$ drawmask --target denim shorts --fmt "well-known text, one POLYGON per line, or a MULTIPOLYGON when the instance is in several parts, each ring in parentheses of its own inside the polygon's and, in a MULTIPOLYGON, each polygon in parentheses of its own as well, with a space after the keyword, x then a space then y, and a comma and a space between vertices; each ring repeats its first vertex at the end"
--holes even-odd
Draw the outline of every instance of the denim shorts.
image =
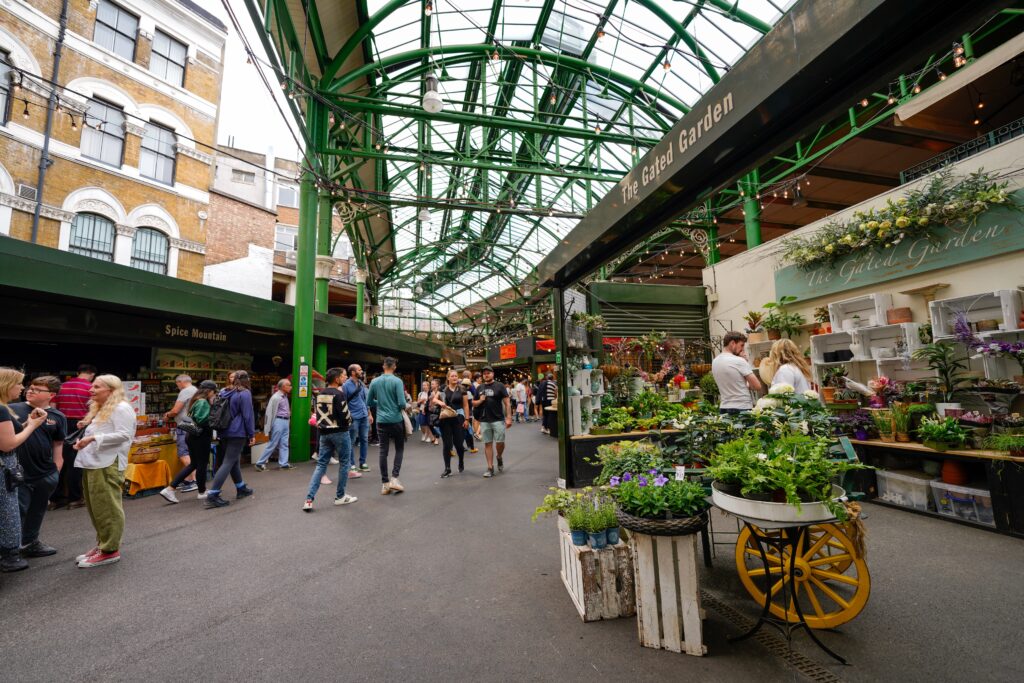
POLYGON ((505 439, 506 430, 504 421, 495 421, 493 422, 481 421, 481 440, 485 443, 504 443, 505 439))

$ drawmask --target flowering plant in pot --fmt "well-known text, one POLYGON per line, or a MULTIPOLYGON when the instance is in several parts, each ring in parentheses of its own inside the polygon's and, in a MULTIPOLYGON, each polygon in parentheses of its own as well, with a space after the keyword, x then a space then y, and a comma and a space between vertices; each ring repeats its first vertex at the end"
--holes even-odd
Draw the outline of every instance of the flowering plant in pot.
POLYGON ((715 480, 715 489, 734 496, 737 485, 742 498, 786 503, 800 510, 804 503, 820 503, 837 519, 846 520, 846 511, 841 502, 835 499, 833 483, 847 471, 865 468, 864 464, 832 459, 828 455, 831 439, 792 434, 776 439, 752 433, 720 446, 716 455, 712 457, 707 471, 715 480))
POLYGON ((801 394, 796 393, 793 387, 787 384, 778 384, 771 388, 768 395, 759 399, 751 412, 752 427, 763 433, 796 433, 817 436, 831 435, 834 430, 833 417, 821 402, 817 392, 809 390, 801 394))
POLYGON ((845 387, 848 369, 845 365, 839 365, 826 368, 823 373, 822 380, 822 394, 823 400, 827 403, 834 401, 836 390, 845 387))
POLYGON ((965 312, 958 312, 954 317, 954 335, 958 341, 965 344, 976 356, 1003 357, 1013 360, 1019 364, 1021 374, 1014 379, 1019 383, 1024 383, 1024 342, 1017 342, 985 341, 977 337, 971 328, 965 312))
POLYGON ((1018 413, 1013 413, 996 417, 993 423, 993 432, 998 433, 1024 434, 1024 416, 1018 413))
POLYGON ((930 369, 937 374, 939 399, 936 405, 937 411, 941 417, 947 408, 960 409, 960 403, 954 403, 954 395, 965 381, 966 359, 959 358, 957 349, 953 344, 946 342, 936 342, 922 347, 913 353, 913 359, 926 361, 930 369))
POLYGON ((871 398, 871 402, 873 407, 881 408, 886 407, 903 396, 903 386, 887 377, 882 375, 868 381, 868 387, 875 393, 871 398))
POLYGON ((967 432, 959 423, 956 418, 949 417, 935 419, 923 417, 918 432, 926 446, 940 452, 953 448, 963 446, 968 436, 967 432))
POLYGON ((645 533, 668 535, 693 533, 706 524, 707 492, 700 484, 686 480, 669 479, 656 469, 652 468, 644 473, 635 474, 627 471, 620 477, 613 477, 610 482, 609 493, 616 503, 618 520, 623 527, 645 533))
POLYGON ((856 439, 861 440, 867 440, 870 436, 874 428, 874 422, 868 410, 861 409, 850 411, 844 411, 834 417, 833 421, 835 425, 836 434, 852 436, 856 439))
POLYGON ((602 467, 601 471, 594 480, 595 485, 606 485, 615 477, 619 477, 628 472, 641 472, 653 469, 660 471, 672 467, 673 463, 667 461, 661 449, 655 444, 648 441, 618 441, 610 444, 604 444, 598 447, 596 457, 584 459, 590 464, 602 467))
POLYGON ((746 334, 748 338, 748 343, 758 343, 766 340, 767 336, 764 330, 763 325, 765 314, 759 311, 749 311, 742 317, 747 324, 746 334))

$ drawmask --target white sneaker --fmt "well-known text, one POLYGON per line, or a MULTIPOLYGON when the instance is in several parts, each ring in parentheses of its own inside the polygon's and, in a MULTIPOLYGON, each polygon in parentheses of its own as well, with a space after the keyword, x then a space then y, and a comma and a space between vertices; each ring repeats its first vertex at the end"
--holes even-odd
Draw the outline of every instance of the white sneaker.
POLYGON ((313 499, 306 499, 301 509, 305 512, 313 512, 313 499))
POLYGON ((421 435, 421 442, 425 442, 424 443, 428 440, 427 439, 425 435, 421 435))
POLYGON ((335 457, 332 457, 329 463, 329 464, 334 465, 335 465, 339 464, 339 460, 335 457))
POLYGON ((392 491, 391 487, 389 482, 385 482, 382 484, 381 495, 389 495, 392 491))
POLYGON ((168 487, 163 488, 159 493, 164 499, 171 503, 175 504, 180 503, 176 496, 174 488, 170 486, 166 486, 168 487))
POLYGON ((390 489, 398 493, 404 492, 404 487, 401 483, 397 477, 391 477, 389 484, 390 489))
POLYGON ((347 494, 340 498, 335 498, 334 503, 337 506, 350 504, 356 502, 358 498, 351 495, 347 494))
POLYGON ((198 493, 197 498, 199 500, 205 500, 207 497, 207 493, 208 492, 198 493))

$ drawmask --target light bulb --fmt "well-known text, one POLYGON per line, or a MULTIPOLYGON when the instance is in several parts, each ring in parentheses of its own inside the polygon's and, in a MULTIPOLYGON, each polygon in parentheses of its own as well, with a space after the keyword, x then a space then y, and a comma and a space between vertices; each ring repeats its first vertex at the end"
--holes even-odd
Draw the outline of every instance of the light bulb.
POLYGON ((431 2, 427 2, 425 6, 424 13, 427 16, 431 16, 431 15, 433 11, 432 3, 431 2))
POLYGON ((981 98, 979 94, 979 99, 977 105, 977 109, 983 109, 985 105, 981 98))
POLYGON ((605 33, 602 29, 598 29, 597 34, 597 36, 598 40, 602 40, 604 38, 605 34, 605 33))
POLYGON ((891 105, 895 104, 896 100, 896 98, 891 94, 888 95, 887 102, 890 106, 891 105))
POLYGON ((72 130, 77 130, 77 125, 75 117, 72 114, 71 119, 71 126, 72 130))
POLYGON ((862 99, 860 103, 862 107, 866 107, 869 105, 869 101, 866 97, 862 99))
POLYGON ((981 121, 980 118, 976 118, 973 120, 973 124, 976 126, 980 125, 981 121))
POLYGON ((663 64, 663 69, 666 71, 670 70, 671 66, 671 64, 666 58, 666 60, 663 64))
POLYGON ((953 51, 954 55, 959 56, 964 54, 964 47, 959 43, 953 42, 953 51))
POLYGON ((495 49, 492 54, 491 57, 491 61, 495 61, 499 60, 500 56, 497 49, 495 49))
POLYGON ((549 100, 551 105, 555 105, 556 103, 556 96, 553 92, 550 96, 549 100))
POLYGON ((24 119, 28 119, 30 115, 27 102, 26 100, 24 107, 23 113, 23 117, 24 119))
POLYGON ((911 91, 915 94, 919 94, 921 91, 921 87, 919 83, 915 83, 911 91))
POLYGON ((937 70, 938 77, 940 81, 944 81, 947 77, 945 73, 940 70, 937 70))
POLYGON ((443 101, 436 90, 428 90, 424 95, 422 99, 422 105, 425 112, 432 113, 438 113, 442 111, 443 107, 443 101))

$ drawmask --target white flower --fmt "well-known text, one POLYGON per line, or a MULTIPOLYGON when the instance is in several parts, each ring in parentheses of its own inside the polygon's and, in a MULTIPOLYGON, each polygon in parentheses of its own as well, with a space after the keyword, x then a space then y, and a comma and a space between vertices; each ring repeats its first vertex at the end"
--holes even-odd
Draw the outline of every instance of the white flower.
POLYGON ((812 389, 807 390, 802 393, 804 397, 810 400, 819 400, 820 396, 816 391, 812 389))
POLYGON ((779 407, 781 403, 779 400, 766 397, 763 397, 758 400, 753 409, 752 412, 757 413, 767 410, 771 410, 779 407))
POLYGON ((796 392, 793 386, 789 384, 782 383, 782 384, 773 385, 769 390, 769 394, 774 395, 781 395, 792 394, 796 392))
POLYGON ((764 453, 756 453, 756 458, 761 461, 767 461, 768 459, 768 455, 764 453))
POLYGON ((798 425, 801 431, 805 435, 809 433, 809 426, 807 421, 803 420, 798 425))

